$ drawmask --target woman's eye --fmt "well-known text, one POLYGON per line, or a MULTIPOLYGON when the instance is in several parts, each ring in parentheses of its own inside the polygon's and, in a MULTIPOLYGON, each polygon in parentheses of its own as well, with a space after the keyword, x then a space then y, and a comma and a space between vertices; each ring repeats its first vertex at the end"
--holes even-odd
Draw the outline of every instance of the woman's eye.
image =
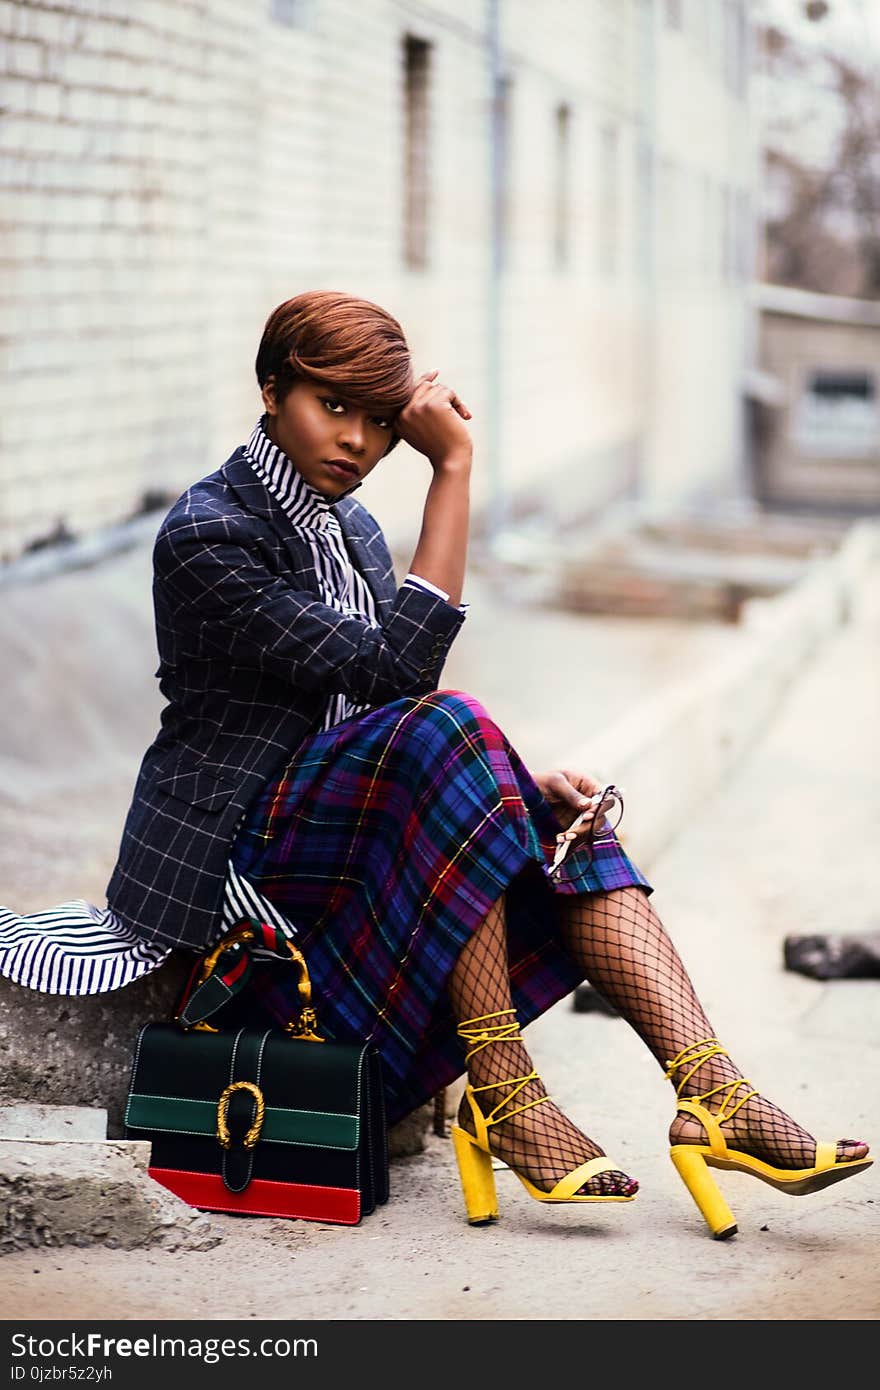
MULTIPOLYGON (((346 403, 336 398, 321 398, 323 403, 331 414, 338 415, 344 413, 347 408, 346 403)), ((382 416, 372 417, 372 423, 378 427, 384 429, 392 429, 392 422, 388 417, 382 416)))

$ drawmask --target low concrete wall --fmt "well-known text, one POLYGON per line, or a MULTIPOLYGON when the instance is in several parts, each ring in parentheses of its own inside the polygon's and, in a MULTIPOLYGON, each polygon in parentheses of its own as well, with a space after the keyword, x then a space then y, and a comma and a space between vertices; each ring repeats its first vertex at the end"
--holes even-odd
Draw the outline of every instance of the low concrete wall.
POLYGON ((748 639, 717 666, 655 698, 647 698, 636 712, 605 728, 580 750, 565 750, 573 764, 593 767, 622 786, 627 794, 624 842, 638 863, 647 866, 674 837, 683 820, 694 813, 762 731, 791 681, 823 640, 847 618, 859 600, 860 582, 870 562, 880 553, 880 526, 862 521, 853 527, 836 553, 817 561, 800 582, 779 597, 749 601, 742 614, 748 639))
POLYGON ((118 1139, 123 1133, 122 1119, 136 1037, 144 1022, 169 1017, 192 963, 192 958, 176 952, 159 970, 120 991, 89 997, 74 998, 38 993, 0 979, 0 1104, 18 1100, 36 1100, 49 1105, 94 1106, 107 1110, 107 1136, 118 1139))

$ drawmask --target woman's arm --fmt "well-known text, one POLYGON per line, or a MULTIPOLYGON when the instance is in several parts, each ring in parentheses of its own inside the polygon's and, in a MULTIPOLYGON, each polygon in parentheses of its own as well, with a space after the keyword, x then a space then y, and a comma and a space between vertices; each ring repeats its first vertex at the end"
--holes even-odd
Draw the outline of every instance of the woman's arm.
POLYGON ((420 378, 409 402, 398 418, 395 428, 403 439, 428 457, 434 474, 425 501, 421 531, 409 571, 449 593, 449 604, 460 605, 465 574, 469 519, 469 498, 472 451, 471 437, 463 422, 472 414, 452 389, 434 380, 437 375, 435 371, 420 378))
POLYGON ((244 516, 201 519, 190 514, 174 517, 162 526, 154 550, 154 585, 157 609, 173 636, 175 654, 185 659, 220 660, 275 676, 306 691, 341 692, 355 701, 376 704, 435 689, 448 648, 465 617, 442 599, 404 584, 380 627, 374 628, 362 618, 350 617, 320 601, 313 589, 298 588, 295 576, 281 575, 268 568, 253 534, 259 523, 244 516))

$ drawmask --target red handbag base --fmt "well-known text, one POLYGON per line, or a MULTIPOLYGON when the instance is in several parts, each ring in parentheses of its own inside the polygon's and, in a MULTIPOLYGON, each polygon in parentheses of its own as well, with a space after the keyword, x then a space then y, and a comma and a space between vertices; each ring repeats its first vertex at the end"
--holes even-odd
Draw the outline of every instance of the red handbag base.
POLYGON ((355 1190, 253 1179, 241 1193, 229 1192, 219 1175, 152 1167, 148 1168, 149 1176, 173 1192, 191 1206, 205 1210, 320 1221, 342 1224, 358 1224, 360 1217, 360 1193, 355 1190))

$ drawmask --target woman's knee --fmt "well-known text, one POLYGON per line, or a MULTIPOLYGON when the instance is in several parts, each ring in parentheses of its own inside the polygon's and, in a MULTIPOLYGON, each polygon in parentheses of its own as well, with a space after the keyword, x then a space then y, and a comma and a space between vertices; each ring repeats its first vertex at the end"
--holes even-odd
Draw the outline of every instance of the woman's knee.
POLYGON ((434 709, 441 709, 462 724, 476 721, 495 724, 485 707, 477 698, 464 691, 448 688, 444 688, 432 692, 423 699, 434 709))
POLYGON ((503 735, 479 700, 463 691, 452 689, 434 690, 420 697, 412 697, 401 725, 401 732, 413 740, 419 756, 432 763, 437 756, 447 757, 450 751, 464 744, 472 746, 480 742, 495 747, 503 743, 503 735))

